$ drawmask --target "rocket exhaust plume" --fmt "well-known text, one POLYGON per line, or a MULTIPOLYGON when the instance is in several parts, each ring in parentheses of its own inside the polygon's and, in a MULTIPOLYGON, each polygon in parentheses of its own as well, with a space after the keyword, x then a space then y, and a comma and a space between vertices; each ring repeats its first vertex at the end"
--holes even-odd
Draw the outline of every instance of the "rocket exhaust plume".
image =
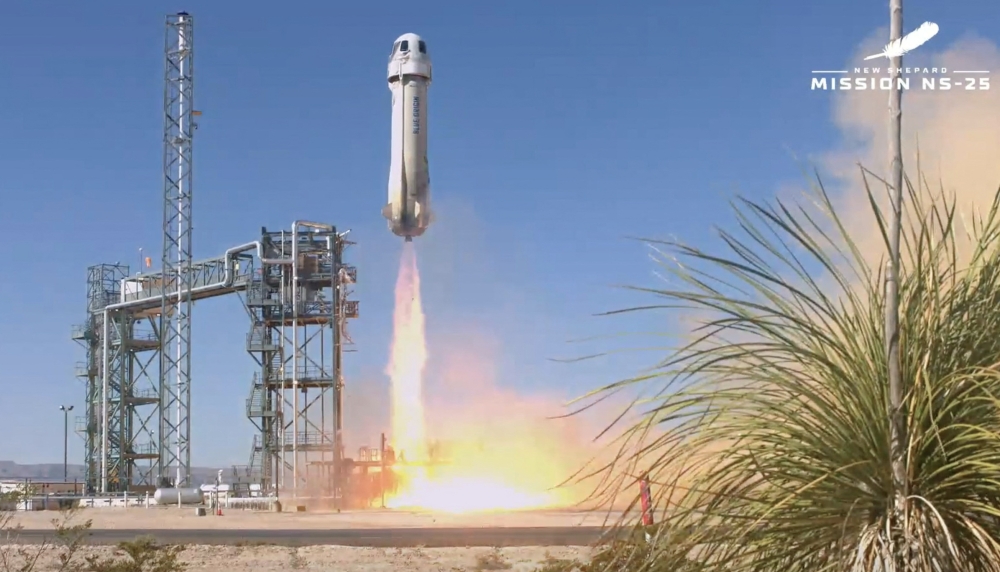
MULTIPOLYGON (((394 328, 386 374, 391 378, 391 445, 397 455, 392 471, 394 491, 387 496, 385 505, 456 512, 534 508, 565 503, 567 496, 548 491, 570 473, 561 476, 567 443, 554 428, 527 418, 528 404, 520 399, 497 402, 502 393, 486 394, 483 387, 455 406, 443 407, 424 398, 424 375, 428 357, 418 266, 413 238, 422 236, 434 218, 430 205, 430 185, 427 155, 427 97, 432 78, 432 64, 427 42, 415 34, 404 34, 394 41, 387 68, 387 83, 392 96, 392 122, 387 202, 381 211, 393 233, 405 239, 395 291, 394 328), (476 406, 485 406, 486 410, 476 411, 476 406)), ((462 355, 462 349, 450 344, 442 361, 449 364, 462 355)), ((474 369, 459 388, 468 392, 483 368, 474 369)), ((450 388, 437 397, 455 400, 456 388, 450 388)), ((448 383, 446 374, 434 381, 448 383)))
POLYGON ((542 487, 525 487, 525 476, 543 472, 547 459, 530 455, 530 450, 522 450, 516 457, 528 459, 529 466, 518 467, 517 475, 502 474, 502 469, 518 463, 507 454, 512 452, 501 447, 486 453, 467 443, 457 462, 453 459, 444 464, 432 454, 425 416, 424 373, 428 356, 416 253, 413 243, 404 242, 395 294, 394 327, 389 363, 385 372, 391 377, 391 443, 397 454, 397 463, 391 468, 399 479, 397 492, 387 499, 387 506, 397 508, 404 507, 457 512, 519 509, 551 506, 556 499, 542 487))
POLYGON ((427 443, 423 404, 423 374, 427 358, 424 319, 420 293, 420 282, 415 250, 412 242, 405 241, 395 291, 394 331, 387 373, 391 380, 391 430, 395 449, 409 462, 423 462, 427 460, 427 443))

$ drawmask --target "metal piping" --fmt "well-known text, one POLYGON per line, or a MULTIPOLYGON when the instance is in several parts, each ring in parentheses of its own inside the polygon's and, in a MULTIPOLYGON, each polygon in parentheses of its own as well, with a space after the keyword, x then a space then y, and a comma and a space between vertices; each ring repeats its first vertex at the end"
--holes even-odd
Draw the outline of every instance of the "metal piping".
POLYGON ((292 366, 293 420, 292 451, 293 455, 292 470, 293 475, 292 492, 292 498, 298 498, 298 486, 299 482, 298 465, 298 439, 299 417, 299 394, 298 371, 299 355, 298 334, 299 330, 298 317, 299 296, 298 273, 298 226, 297 222, 293 223, 292 232, 292 317, 293 347, 292 366))
MULTIPOLYGON (((221 287, 230 287, 235 280, 234 269, 235 255, 255 249, 258 258, 262 264, 280 265, 289 264, 293 265, 293 285, 297 287, 297 264, 293 264, 297 260, 298 248, 298 227, 302 226, 332 232, 333 226, 325 224, 298 220, 292 223, 293 242, 291 259, 285 258, 269 259, 264 257, 264 250, 262 241, 254 241, 227 249, 224 256, 226 264, 222 281, 189 289, 186 295, 190 297, 196 294, 221 287)), ((109 346, 109 312, 146 304, 149 300, 143 299, 117 303, 108 305, 103 308, 102 362, 102 428, 101 493, 107 493, 108 461, 108 420, 109 358, 108 354, 109 346)), ((293 386, 297 387, 297 367, 293 367, 293 386)), ((293 363, 297 366, 298 347, 293 350, 293 363)), ((175 296, 179 300, 184 293, 178 292, 175 296)), ((297 317, 297 308, 293 308, 293 315, 297 317)), ((297 409, 294 416, 297 430, 297 409)), ((297 300, 297 295, 293 292, 293 300, 297 300)), ((297 433, 293 433, 293 439, 297 440, 297 433)), ((297 479, 297 473, 293 467, 293 473, 297 479)))
MULTIPOLYGON (((279 296, 281 302, 280 353, 280 390, 278 395, 280 404, 278 420, 279 433, 278 437, 280 446, 278 454, 278 464, 279 468, 277 480, 278 494, 284 489, 286 478, 286 453, 285 449, 286 439, 286 426, 285 422, 286 402, 286 361, 286 355, 287 339, 285 331, 287 300, 288 295, 285 269, 281 269, 280 279, 279 296)), ((281 257, 285 256, 285 231, 281 231, 281 257)))
POLYGON ((299 482, 298 465, 298 458, 299 400, 299 388, 298 369, 300 349, 298 342, 299 327, 298 323, 300 291, 298 277, 298 233, 299 227, 304 227, 333 232, 333 226, 327 224, 297 220, 292 223, 292 287, 293 347, 292 380, 293 402, 293 461, 292 465, 293 479, 292 488, 293 498, 297 498, 297 491, 299 482))
MULTIPOLYGON (((108 482, 108 412, 109 402, 108 398, 109 380, 109 312, 143 304, 148 300, 134 300, 108 305, 103 310, 102 361, 102 427, 101 492, 106 494, 108 482)), ((221 287, 230 287, 235 280, 234 269, 235 255, 256 248, 259 259, 263 253, 263 246, 260 240, 229 248, 225 253, 226 266, 222 281, 190 289, 188 293, 189 296, 205 291, 221 287)))
POLYGON ((101 409, 102 435, 101 449, 102 453, 101 468, 101 494, 107 493, 107 480, 108 470, 107 462, 108 454, 108 407, 109 403, 108 396, 109 381, 108 378, 109 358, 108 354, 109 346, 109 333, 108 314, 106 310, 103 315, 102 354, 102 405, 101 409))

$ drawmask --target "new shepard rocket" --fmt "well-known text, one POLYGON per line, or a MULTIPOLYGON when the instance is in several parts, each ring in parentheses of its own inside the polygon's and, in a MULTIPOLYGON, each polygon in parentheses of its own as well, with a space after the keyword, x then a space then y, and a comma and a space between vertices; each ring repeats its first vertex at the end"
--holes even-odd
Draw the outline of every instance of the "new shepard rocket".
POLYGON ((432 74, 432 66, 426 43, 416 34, 409 33, 401 36, 394 42, 389 60, 387 78, 392 97, 391 160, 388 184, 388 202, 382 210, 391 231, 409 241, 423 234, 432 221, 430 206, 430 187, 427 154, 427 94, 432 74))

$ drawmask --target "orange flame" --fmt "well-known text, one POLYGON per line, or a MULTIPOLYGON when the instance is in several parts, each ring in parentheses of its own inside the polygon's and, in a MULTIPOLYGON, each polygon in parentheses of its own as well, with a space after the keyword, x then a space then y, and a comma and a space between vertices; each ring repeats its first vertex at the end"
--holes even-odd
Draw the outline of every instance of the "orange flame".
POLYGON ((422 462, 427 460, 427 446, 423 402, 422 378, 427 358, 424 318, 420 294, 420 281, 415 252, 411 243, 405 243, 395 290, 394 333, 391 348, 389 365, 386 372, 391 378, 391 411, 393 444, 397 453, 402 452, 408 462, 422 462))
POLYGON ((529 446, 511 459, 510 450, 496 450, 504 459, 482 453, 481 449, 467 444, 454 452, 460 455, 447 466, 431 466, 429 445, 424 410, 423 375, 428 356, 425 337, 425 323, 420 292, 420 279, 413 243, 405 243, 395 292, 394 331, 387 374, 391 377, 391 414, 392 444, 400 461, 393 469, 402 479, 395 495, 387 499, 387 506, 425 509, 452 512, 503 510, 548 507, 559 504, 557 495, 543 487, 525 487, 525 477, 544 469, 545 458, 529 446), (527 461, 530 466, 520 466, 512 473, 512 465, 520 465, 519 461, 527 461))

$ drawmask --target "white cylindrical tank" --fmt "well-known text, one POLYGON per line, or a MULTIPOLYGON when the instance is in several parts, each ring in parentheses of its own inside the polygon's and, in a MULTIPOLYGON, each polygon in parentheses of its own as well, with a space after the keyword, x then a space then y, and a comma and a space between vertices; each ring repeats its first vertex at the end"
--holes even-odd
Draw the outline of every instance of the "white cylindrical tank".
POLYGON ((410 240, 414 237, 422 235, 431 222, 429 167, 427 156, 427 95, 432 76, 431 59, 425 42, 417 34, 404 34, 394 42, 387 72, 388 85, 392 95, 391 157, 388 187, 388 201, 382 212, 391 231, 410 240))
POLYGON ((198 488, 159 488, 154 493, 154 499, 157 504, 164 505, 177 504, 179 496, 181 504, 200 504, 204 502, 203 492, 198 488))

